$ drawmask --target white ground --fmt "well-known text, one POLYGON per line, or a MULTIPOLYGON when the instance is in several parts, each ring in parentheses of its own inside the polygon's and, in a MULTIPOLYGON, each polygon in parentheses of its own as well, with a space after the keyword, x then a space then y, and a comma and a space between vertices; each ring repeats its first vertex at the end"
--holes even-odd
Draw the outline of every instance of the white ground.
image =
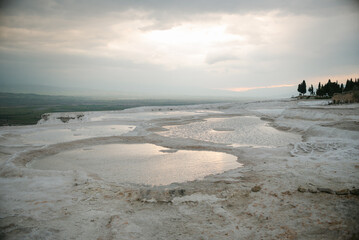
POLYGON ((316 192, 317 188, 329 188, 335 191, 346 189, 352 190, 359 187, 359 104, 336 106, 327 104, 323 101, 300 101, 282 100, 247 103, 237 103, 168 107, 147 107, 115 112, 71 113, 50 114, 36 126, 14 127, 1 127, 0 132, 0 239, 355 239, 359 238, 359 197, 353 194, 341 195, 323 193, 298 192, 298 187, 316 192), (202 180, 154 187, 137 184, 105 181, 96 174, 79 170, 61 171, 33 169, 29 167, 33 159, 48 158, 61 152, 90 148, 98 145, 119 143, 134 144, 150 143, 173 150, 217 151, 237 156, 243 166, 217 175, 211 175, 202 180), (255 186, 262 187, 257 193, 250 189, 255 186))

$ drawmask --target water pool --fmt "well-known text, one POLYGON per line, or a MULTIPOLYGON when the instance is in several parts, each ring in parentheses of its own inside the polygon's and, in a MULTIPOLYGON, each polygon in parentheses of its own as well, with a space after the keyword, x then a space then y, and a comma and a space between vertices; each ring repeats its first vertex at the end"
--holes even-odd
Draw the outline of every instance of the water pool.
POLYGON ((62 171, 71 170, 81 170, 97 176, 105 181, 118 182, 127 182, 154 185, 166 185, 175 182, 184 182, 202 178, 208 175, 221 173, 241 166, 237 161, 237 157, 229 154, 219 152, 207 151, 198 151, 174 150, 151 144, 105 144, 71 150, 61 152, 57 154, 41 158, 35 159, 28 164, 28 167, 45 170, 58 170, 62 171))

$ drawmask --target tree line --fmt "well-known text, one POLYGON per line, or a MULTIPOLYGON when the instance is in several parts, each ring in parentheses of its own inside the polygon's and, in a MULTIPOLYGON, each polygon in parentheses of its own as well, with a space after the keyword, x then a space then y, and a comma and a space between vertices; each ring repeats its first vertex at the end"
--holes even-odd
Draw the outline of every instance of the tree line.
MULTIPOLYGON (((314 95, 322 97, 327 96, 327 97, 331 97, 336 93, 341 93, 355 90, 359 90, 359 78, 353 80, 351 77, 350 81, 348 78, 345 85, 343 83, 339 85, 338 81, 334 82, 333 82, 329 79, 327 83, 326 84, 322 84, 319 82, 316 92, 312 84, 308 89, 308 92, 312 95, 314 95)), ((298 86, 297 91, 302 95, 304 95, 307 91, 307 86, 305 80, 303 80, 298 86)))

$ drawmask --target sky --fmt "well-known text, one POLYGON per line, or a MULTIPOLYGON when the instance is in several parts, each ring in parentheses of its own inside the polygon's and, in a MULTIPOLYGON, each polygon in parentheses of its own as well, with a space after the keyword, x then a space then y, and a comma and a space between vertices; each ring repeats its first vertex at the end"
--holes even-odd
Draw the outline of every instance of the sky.
POLYGON ((82 94, 101 94, 131 96, 190 96, 273 97, 289 97, 296 94, 297 85, 303 80, 315 86, 330 79, 343 82, 348 78, 359 78, 359 0, 253 0, 249 1, 231 0, 180 0, 99 0, 58 0, 7 1, 1 0, 0 5, 0 87, 3 91, 55 93, 82 94))

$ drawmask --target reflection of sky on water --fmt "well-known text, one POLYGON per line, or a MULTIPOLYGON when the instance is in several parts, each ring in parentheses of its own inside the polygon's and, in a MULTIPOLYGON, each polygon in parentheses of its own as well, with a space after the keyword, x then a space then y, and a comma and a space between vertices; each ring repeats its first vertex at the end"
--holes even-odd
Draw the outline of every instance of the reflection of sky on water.
POLYGON ((178 117, 197 115, 208 113, 222 113, 218 111, 208 110, 185 111, 181 111, 165 109, 161 110, 163 108, 161 107, 153 107, 153 111, 137 112, 131 112, 115 111, 111 113, 102 114, 100 115, 94 114, 94 116, 89 115, 89 117, 88 117, 90 121, 105 121, 120 120, 118 119, 124 120, 128 119, 132 120, 136 120, 137 119, 142 121, 145 120, 155 119, 159 118, 178 117))
POLYGON ((61 126, 53 126, 33 129, 33 128, 26 129, 22 129, 21 134, 10 135, 11 136, 6 135, 6 141, 2 142, 1 141, 1 145, 20 145, 24 144, 33 145, 38 145, 53 144, 62 142, 66 142, 94 137, 115 136, 121 135, 128 132, 132 130, 134 126, 126 125, 84 125, 86 126, 73 125, 72 127, 60 125, 61 126))
POLYGON ((207 175, 221 173, 227 170, 233 169, 242 166, 236 161, 237 157, 225 153, 206 151, 190 151, 180 150, 170 153, 160 151, 167 149, 162 147, 151 144, 107 144, 66 151, 40 159, 36 159, 28 165, 33 168, 47 170, 82 170, 87 172, 96 174, 101 178, 108 181, 119 182, 129 182, 156 185, 163 185, 175 182, 180 182, 189 181, 202 178, 207 175))
POLYGON ((283 131, 280 131, 267 125, 264 121, 257 117, 247 116, 240 116, 242 117, 222 118, 210 118, 203 122, 195 122, 187 125, 169 126, 164 127, 170 130, 168 131, 158 133, 167 137, 174 137, 189 138, 217 143, 230 144, 235 147, 240 146, 265 147, 271 147, 284 146, 291 142, 297 142, 302 139, 299 135, 283 131))

